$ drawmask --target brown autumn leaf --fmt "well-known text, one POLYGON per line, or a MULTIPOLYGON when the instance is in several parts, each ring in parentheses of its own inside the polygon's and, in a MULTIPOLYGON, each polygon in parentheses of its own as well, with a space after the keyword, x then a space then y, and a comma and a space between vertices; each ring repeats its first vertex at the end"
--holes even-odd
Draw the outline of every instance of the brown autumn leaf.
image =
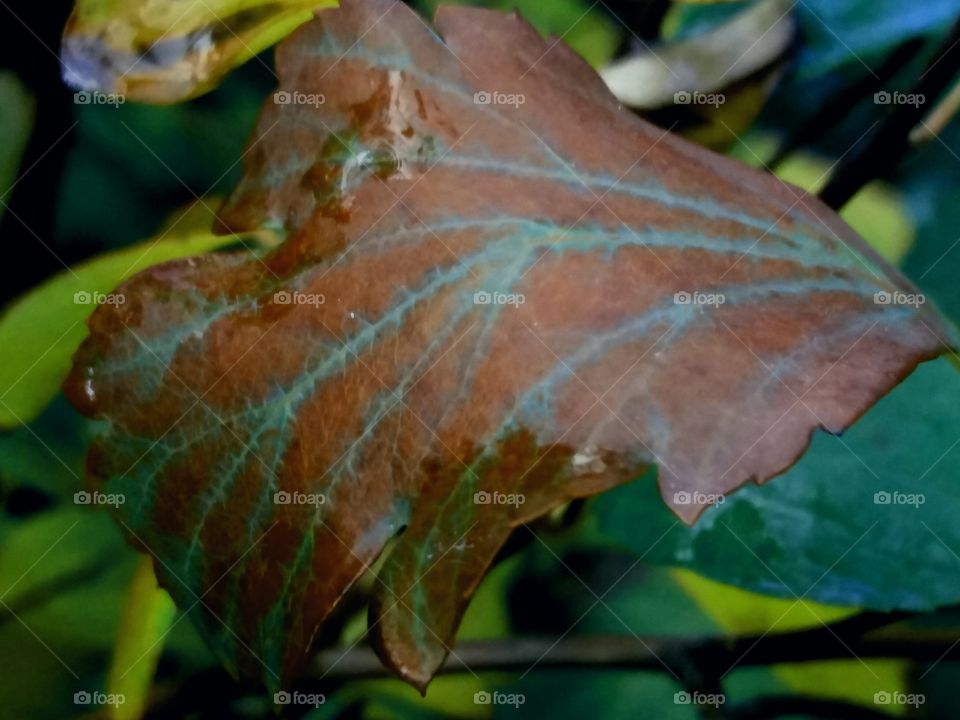
POLYGON ((282 226, 287 242, 265 257, 215 255, 151 268, 123 286, 124 305, 98 309, 66 389, 78 408, 109 423, 91 454, 90 469, 103 489, 126 496, 116 513, 132 539, 154 554, 161 580, 183 607, 197 608, 200 629, 227 664, 275 685, 297 673, 320 623, 395 537, 380 570, 370 619, 372 638, 386 665, 422 689, 443 661, 473 591, 512 530, 567 501, 631 480, 656 463, 663 499, 691 524, 715 496, 780 474, 803 453, 816 427, 839 433, 918 364, 940 353, 947 331, 929 308, 904 303, 914 291, 822 203, 773 178, 680 140, 622 110, 595 73, 561 43, 543 41, 521 18, 485 10, 447 6, 437 14, 437 35, 406 6, 393 0, 348 0, 304 27, 279 47, 280 92, 264 108, 247 159, 246 176, 223 211, 223 223, 235 231, 282 226))

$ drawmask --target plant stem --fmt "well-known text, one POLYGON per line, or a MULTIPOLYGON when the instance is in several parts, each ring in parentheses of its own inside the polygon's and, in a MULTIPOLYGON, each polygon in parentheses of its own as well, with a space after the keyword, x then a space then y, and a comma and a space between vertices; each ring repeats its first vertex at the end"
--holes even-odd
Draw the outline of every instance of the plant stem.
MULTIPOLYGON (((943 657, 960 657, 960 645, 953 647, 954 637, 899 636, 866 638, 861 634, 903 618, 901 614, 868 613, 831 626, 793 632, 739 638, 711 637, 671 638, 620 636, 573 636, 556 643, 555 638, 516 638, 464 642, 459 645, 440 670, 444 674, 487 671, 525 672, 532 668, 573 669, 598 668, 668 672, 681 676, 681 656, 691 657, 699 668, 715 668, 721 676, 735 668, 775 664, 863 658, 906 658, 918 661, 936 661, 943 657)), ((389 675, 373 651, 362 645, 347 650, 333 649, 322 651, 315 658, 311 678, 369 678, 389 675)))

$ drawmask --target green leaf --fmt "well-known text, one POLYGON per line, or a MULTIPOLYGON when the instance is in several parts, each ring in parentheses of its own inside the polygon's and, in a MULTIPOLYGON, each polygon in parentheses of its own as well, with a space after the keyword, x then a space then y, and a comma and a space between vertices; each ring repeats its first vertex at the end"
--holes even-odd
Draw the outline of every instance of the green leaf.
POLYGON ((735 586, 794 600, 800 596, 826 603, 873 608, 923 610, 960 601, 960 502, 956 478, 960 477, 960 402, 960 375, 947 360, 926 363, 840 438, 817 432, 810 450, 795 467, 767 487, 747 487, 707 513, 698 525, 686 529, 653 501, 657 492, 651 478, 607 493, 592 505, 601 534, 620 545, 644 553, 662 533, 667 533, 646 558, 650 561, 678 565, 735 586))
POLYGON ((114 720, 139 720, 147 708, 155 670, 176 613, 176 607, 167 592, 159 587, 149 558, 141 558, 128 590, 115 645, 106 687, 107 694, 123 695, 125 702, 113 708, 111 716, 114 720))
POLYGON ((960 241, 957 230, 960 225, 960 166, 954 156, 960 146, 960 126, 954 121, 941 137, 931 142, 910 166, 904 183, 909 207, 916 222, 918 238, 904 264, 905 271, 918 282, 931 299, 956 323, 960 323, 960 284, 957 280, 957 264, 960 257, 960 241))
POLYGON ((812 79, 837 71, 846 65, 865 72, 864 64, 874 70, 877 63, 898 45, 914 37, 933 38, 946 31, 960 12, 960 0, 926 0, 921 4, 905 3, 900 0, 807 0, 798 4, 804 43, 797 65, 798 77, 812 79))
POLYGON ((176 258, 200 255, 235 242, 235 237, 216 235, 205 229, 212 221, 212 214, 199 205, 157 237, 119 251, 103 255, 60 273, 10 304, 0 317, 0 428, 9 428, 29 422, 41 412, 57 393, 69 370, 71 357, 87 334, 85 320, 95 308, 97 301, 118 302, 125 300, 122 293, 111 292, 124 280, 144 268, 176 258))
MULTIPOLYGON (((566 639, 577 635, 599 637, 611 635, 668 638, 708 637, 723 633, 727 628, 699 606, 688 589, 674 579, 672 571, 643 563, 624 553, 593 545, 593 538, 582 527, 566 537, 537 541, 522 555, 523 569, 512 594, 515 632, 522 637, 535 636, 566 639)), ((614 668, 553 670, 540 663, 531 672, 488 680, 486 689, 509 693, 524 693, 525 703, 517 714, 508 705, 492 717, 554 718, 561 720, 588 717, 598 720, 619 720, 630 717, 684 720, 693 720, 699 716, 695 708, 674 703, 674 694, 684 688, 670 673, 680 673, 682 666, 674 656, 661 656, 670 672, 621 671, 614 668), (576 692, 558 692, 558 687, 576 687, 576 692)), ((753 693, 780 688, 771 671, 764 670, 751 676, 753 693)), ((728 693, 739 678, 734 674, 727 685, 728 693)))
POLYGON ((74 692, 100 690, 103 664, 118 626, 123 589, 128 584, 138 557, 123 544, 120 534, 105 513, 78 507, 66 507, 20 520, 0 519, 0 598, 0 644, 9 655, 0 678, 0 701, 4 718, 66 718, 78 715, 73 699, 74 692))
MULTIPOLYGON (((112 0, 78 0, 65 30, 62 54, 65 80, 76 88, 138 101, 161 103, 179 102, 212 89, 230 70, 277 42, 312 17, 314 9, 335 6, 336 0, 112 0)), ((87 95, 81 102, 99 102, 97 95, 87 95)))
POLYGON ((0 218, 2 218, 11 189, 18 175, 22 155, 26 148, 33 127, 34 111, 34 103, 30 93, 13 73, 6 71, 0 71, 0 137, 2 141, 0 145, 0 218))
MULTIPOLYGON (((711 580, 683 569, 670 570, 672 578, 725 633, 733 636, 784 632, 805 628, 817 628, 858 613, 858 609, 822 605, 809 600, 799 604, 793 599, 757 594, 711 580)), ((870 706, 877 691, 908 691, 905 680, 908 660, 871 659, 868 663, 852 657, 847 661, 774 665, 768 670, 784 687, 795 693, 844 700, 870 706), (843 663, 838 673, 837 662, 843 663)))
POLYGON ((5 495, 25 487, 49 496, 54 502, 71 502, 73 493, 81 488, 85 453, 96 433, 96 425, 83 419, 61 394, 30 424, 0 433, 0 482, 5 495))

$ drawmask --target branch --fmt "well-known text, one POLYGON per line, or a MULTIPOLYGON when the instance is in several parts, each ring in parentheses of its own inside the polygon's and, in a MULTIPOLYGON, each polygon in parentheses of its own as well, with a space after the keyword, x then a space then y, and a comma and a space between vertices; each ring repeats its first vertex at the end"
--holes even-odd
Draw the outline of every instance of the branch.
MULTIPOLYGON (((600 669, 666 672, 681 678, 681 684, 689 691, 720 692, 720 679, 734 668, 829 660, 896 658, 933 662, 960 654, 957 632, 917 632, 907 626, 888 627, 905 619, 922 616, 903 613, 865 612, 827 626, 779 634, 733 638, 721 636, 664 637, 604 636, 571 636, 557 642, 554 638, 524 637, 462 642, 445 662, 439 674, 494 672, 525 673, 532 669, 600 669)), ((185 682, 170 686, 158 685, 147 719, 164 720, 199 713, 198 717, 218 717, 226 701, 248 695, 251 688, 229 678, 219 667, 191 677, 185 682)), ((357 646, 348 648, 330 648, 317 653, 297 687, 319 692, 331 692, 347 681, 392 677, 370 647, 357 646)), ((782 708, 803 706, 815 709, 814 715, 827 718, 838 717, 871 720, 885 716, 874 714, 844 715, 837 704, 808 698, 780 698, 763 698, 726 711, 731 718, 753 720, 787 714, 782 708)))
MULTIPOLYGON (((618 636, 573 636, 557 642, 552 638, 527 637, 463 642, 458 645, 440 670, 440 675, 470 672, 526 672, 532 667, 558 669, 599 668, 669 672, 681 677, 685 659, 692 660, 698 667, 719 669, 722 675, 732 668, 788 663, 859 658, 903 658, 919 661, 934 661, 946 657, 960 657, 960 642, 954 647, 955 637, 896 636, 865 638, 861 634, 903 619, 903 614, 866 613, 828 627, 785 633, 738 638, 712 637, 677 638, 618 636)), ((355 679, 384 677, 390 674, 370 647, 357 646, 349 649, 328 649, 316 654, 308 679, 355 679)))

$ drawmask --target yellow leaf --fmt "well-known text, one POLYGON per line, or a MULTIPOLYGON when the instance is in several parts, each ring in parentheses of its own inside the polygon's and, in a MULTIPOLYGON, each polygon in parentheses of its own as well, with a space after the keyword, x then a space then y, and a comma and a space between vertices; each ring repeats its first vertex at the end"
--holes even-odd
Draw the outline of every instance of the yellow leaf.
POLYGON ((8 71, 0 70, 0 135, 4 140, 0 147, 0 218, 2 216, 19 172, 20 163, 30 137, 34 122, 35 105, 33 97, 17 76, 8 71))
POLYGON ((649 110, 676 105, 715 105, 724 102, 723 89, 771 65, 787 51, 796 29, 791 0, 762 0, 739 13, 725 23, 695 37, 661 44, 654 48, 617 61, 600 71, 601 77, 620 101, 631 108, 649 110))
POLYGON ((131 100, 161 104, 178 102, 209 91, 232 69, 278 41, 311 18, 315 9, 337 6, 336 0, 77 0, 64 34, 62 52, 65 80, 77 89, 121 96, 131 100))
POLYGON ((111 720, 137 720, 142 717, 147 707, 157 663, 163 648, 163 641, 168 633, 176 613, 176 607, 168 593, 159 587, 153 570, 151 558, 146 557, 141 560, 130 587, 126 600, 114 650, 114 654, 107 680, 107 694, 123 698, 123 702, 107 706, 111 720))
POLYGON ((110 294, 121 282, 147 267, 176 258, 200 255, 237 242, 234 236, 215 236, 209 229, 214 218, 208 208, 214 201, 207 200, 187 213, 180 215, 174 225, 158 237, 118 251, 102 255, 58 274, 14 301, 0 315, 0 429, 10 428, 33 420, 56 395, 69 370, 73 353, 87 334, 85 320, 99 301, 117 301, 110 294))
MULTIPOLYGON (((731 635, 752 635, 773 634, 818 627, 846 618, 859 612, 858 608, 823 605, 812 601, 771 597, 754 593, 708 579, 683 569, 675 569, 670 572, 674 580, 723 631, 731 635)), ((905 674, 907 662, 898 660, 871 660, 868 666, 851 654, 850 660, 775 665, 770 669, 779 681, 793 692, 847 701, 872 706, 874 693, 882 691, 906 691, 905 674)))

